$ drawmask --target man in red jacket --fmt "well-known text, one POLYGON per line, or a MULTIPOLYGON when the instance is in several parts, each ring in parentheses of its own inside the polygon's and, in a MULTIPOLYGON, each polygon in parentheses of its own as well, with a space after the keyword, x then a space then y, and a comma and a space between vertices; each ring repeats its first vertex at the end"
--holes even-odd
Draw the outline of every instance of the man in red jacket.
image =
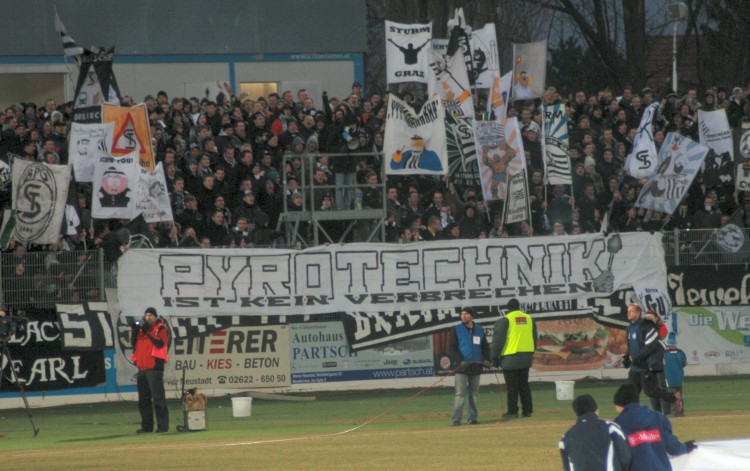
POLYGON ((132 338, 134 352, 131 358, 138 370, 137 381, 141 427, 136 433, 151 433, 154 429, 154 411, 156 416, 157 425, 156 432, 163 433, 169 431, 169 417, 163 381, 164 366, 168 359, 168 350, 170 338, 168 328, 164 321, 159 318, 155 308, 149 307, 145 311, 143 320, 138 321, 133 325, 132 338))

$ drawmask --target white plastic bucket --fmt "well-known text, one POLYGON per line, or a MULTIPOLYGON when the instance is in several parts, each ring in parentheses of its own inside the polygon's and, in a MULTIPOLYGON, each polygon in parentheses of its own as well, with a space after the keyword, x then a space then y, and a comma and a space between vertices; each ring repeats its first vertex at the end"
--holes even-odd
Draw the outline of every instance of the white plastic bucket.
POLYGON ((238 418, 251 416, 252 402, 253 397, 233 397, 232 399, 233 417, 238 418))
POLYGON ((555 381, 556 391, 556 397, 558 401, 564 401, 573 400, 574 396, 574 381, 555 381))

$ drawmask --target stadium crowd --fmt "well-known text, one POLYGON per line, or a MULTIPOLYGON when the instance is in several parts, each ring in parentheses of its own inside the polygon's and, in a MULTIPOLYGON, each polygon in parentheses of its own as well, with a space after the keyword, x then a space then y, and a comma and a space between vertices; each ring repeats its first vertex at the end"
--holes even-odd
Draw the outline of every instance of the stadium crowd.
MULTIPOLYGON (((381 208, 385 200, 386 242, 408 242, 421 240, 574 234, 599 231, 606 213, 610 230, 627 231, 715 228, 733 221, 750 228, 750 196, 729 185, 707 185, 700 174, 673 216, 634 207, 642 182, 628 176, 623 167, 645 108, 657 99, 661 102, 654 124, 654 138, 659 148, 667 132, 678 132, 697 140, 697 111, 725 108, 736 139, 750 124, 750 88, 708 88, 699 101, 695 87, 678 97, 674 92, 659 98, 649 87, 637 92, 626 86, 617 97, 609 88, 590 94, 579 90, 565 100, 551 87, 541 100, 518 100, 508 108, 508 117, 518 116, 528 168, 532 220, 505 226, 502 219, 502 201, 484 204, 479 187, 457 190, 449 176, 389 176, 384 186, 381 158, 388 92, 364 94, 360 83, 355 82, 348 97, 340 100, 323 94, 320 104, 303 89, 252 99, 244 93, 236 97, 229 88, 212 99, 169 97, 163 92, 145 97, 156 160, 163 163, 175 223, 144 224, 134 229, 128 220, 91 220, 91 184, 77 183, 80 226, 54 246, 18 248, 12 240, 8 250, 26 250, 103 247, 110 261, 115 260, 128 244, 120 228, 145 234, 154 247, 239 247, 268 246, 283 235, 276 226, 283 211, 381 208), (570 155, 573 185, 544 186, 540 101, 566 103, 569 116, 570 155)), ((58 105, 51 98, 42 107, 29 102, 8 107, 1 116, 0 157, 7 162, 12 154, 18 158, 64 164, 68 162, 68 138, 73 103, 58 105)), ((7 172, 1 196, 4 208, 10 207, 10 176, 7 172)), ((399 96, 418 106, 419 94, 401 86, 399 96)), ((347 240, 362 240, 362 230, 346 233, 347 240)), ((334 220, 326 228, 334 234, 344 233, 334 220)), ((312 225, 307 225, 301 236, 311 241, 312 225)), ((133 105, 133 97, 124 96, 122 105, 133 105)), ((476 109, 485 107, 481 97, 476 109)))

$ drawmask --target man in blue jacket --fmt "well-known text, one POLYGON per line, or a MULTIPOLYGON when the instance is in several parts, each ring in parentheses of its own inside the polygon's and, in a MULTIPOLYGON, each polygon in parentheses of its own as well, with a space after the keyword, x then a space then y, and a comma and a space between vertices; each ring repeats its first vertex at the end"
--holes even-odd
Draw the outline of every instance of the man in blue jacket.
POLYGON ((671 403, 673 411, 678 413, 682 411, 682 396, 680 392, 671 392, 664 388, 660 388, 656 373, 664 370, 664 348, 660 342, 657 328, 652 322, 642 316, 642 310, 638 304, 629 304, 627 311, 627 318, 630 323, 627 328, 627 351, 623 358, 624 365, 629 368, 628 381, 636 386, 638 393, 642 390, 651 398, 659 399, 671 403))
POLYGON ((692 451, 696 446, 692 440, 682 444, 672 432, 671 424, 668 418, 662 414, 639 404, 639 393, 637 387, 631 383, 625 383, 617 390, 614 396, 614 402, 618 415, 614 420, 624 432, 631 450, 632 461, 630 469, 641 471, 671 471, 672 467, 668 456, 678 456, 692 451))
POLYGON ((466 307, 461 310, 461 323, 455 326, 451 331, 450 350, 454 363, 458 368, 455 374, 455 389, 454 410, 452 418, 452 425, 456 426, 460 425, 463 414, 465 400, 468 395, 468 424, 473 425, 479 424, 477 407, 476 407, 481 376, 483 366, 489 366, 490 349, 483 327, 473 322, 474 312, 472 308, 466 307))

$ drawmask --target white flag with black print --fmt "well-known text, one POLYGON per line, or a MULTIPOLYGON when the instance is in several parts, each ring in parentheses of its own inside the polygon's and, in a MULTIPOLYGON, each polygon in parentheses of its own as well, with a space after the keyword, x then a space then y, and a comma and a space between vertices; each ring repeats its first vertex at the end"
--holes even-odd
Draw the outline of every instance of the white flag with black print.
POLYGON ((659 107, 659 103, 653 103, 645 110, 639 125, 637 133, 634 140, 632 151, 628 156, 626 162, 626 169, 631 176, 638 179, 643 179, 652 176, 656 171, 658 164, 658 156, 654 140, 653 133, 652 122, 656 112, 659 107))
POLYGON ((439 97, 433 96, 426 102, 418 113, 410 106, 392 93, 389 97, 388 110, 384 140, 384 153, 386 161, 386 174, 433 174, 442 175, 446 173, 448 168, 445 123, 445 110, 439 97))
POLYGON ((568 122, 565 105, 559 104, 542 107, 544 137, 543 140, 543 148, 545 175, 548 184, 553 185, 559 184, 566 185, 570 185, 572 181, 569 152, 569 143, 568 122))
POLYGON ((432 34, 432 23, 424 24, 403 24, 385 20, 387 83, 414 82, 428 83, 427 72, 429 68, 432 34))
POLYGON ((173 221, 173 217, 166 183, 164 174, 161 161, 156 167, 153 173, 139 166, 138 169, 139 174, 136 195, 135 211, 134 215, 142 214, 145 221, 149 223, 154 222, 173 221))
POLYGON ((495 77, 500 77, 500 70, 498 48, 497 37, 494 23, 487 23, 483 28, 472 31, 470 40, 473 62, 474 83, 476 88, 487 89, 492 87, 495 77))
POLYGON ((114 131, 114 123, 97 123, 87 124, 74 122, 71 127, 69 151, 69 159, 72 164, 76 182, 93 182, 95 164, 102 156, 110 156, 114 131))
POLYGON ((703 174, 704 184, 709 187, 726 185, 733 186, 735 176, 734 147, 732 134, 725 109, 709 111, 698 110, 699 135, 700 143, 708 147, 711 151, 704 161, 703 174))
POLYGON ((83 48, 79 47, 74 39, 68 35, 64 26, 56 10, 55 11, 55 24, 56 30, 62 41, 64 50, 64 57, 73 57, 80 56, 83 52, 83 48))
POLYGON ((635 206, 658 211, 667 214, 672 215, 680 202, 686 194, 709 151, 707 147, 688 138, 675 133, 668 133, 659 152, 659 159, 660 163, 655 174, 644 185, 636 201, 635 206))
POLYGON ((42 245, 57 243, 60 239, 71 174, 70 166, 64 165, 55 165, 24 160, 17 158, 13 160, 13 192, 12 207, 16 214, 15 239, 21 242, 42 245))

